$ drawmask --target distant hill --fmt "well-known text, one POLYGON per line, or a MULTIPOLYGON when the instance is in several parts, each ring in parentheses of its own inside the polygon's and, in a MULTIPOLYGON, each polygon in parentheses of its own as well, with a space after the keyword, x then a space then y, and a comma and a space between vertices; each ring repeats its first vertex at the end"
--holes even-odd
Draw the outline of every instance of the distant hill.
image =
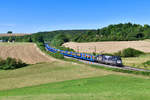
MULTIPOLYGON (((51 38, 47 36, 46 37, 48 39, 52 40, 51 41, 51 44, 55 46, 57 46, 61 45, 66 42, 90 42, 107 41, 129 41, 138 40, 149 39, 150 37, 150 25, 145 24, 145 25, 134 24, 130 23, 124 23, 126 24, 119 23, 121 24, 108 25, 110 26, 105 27, 95 30, 87 30, 77 31, 73 30, 69 31, 68 30, 64 31, 55 31, 55 33, 53 32, 49 33, 52 35, 51 33, 54 33, 52 38, 50 39, 51 38), (58 34, 55 34, 56 33, 58 34)), ((45 37, 45 34, 40 34, 44 37, 45 37)))

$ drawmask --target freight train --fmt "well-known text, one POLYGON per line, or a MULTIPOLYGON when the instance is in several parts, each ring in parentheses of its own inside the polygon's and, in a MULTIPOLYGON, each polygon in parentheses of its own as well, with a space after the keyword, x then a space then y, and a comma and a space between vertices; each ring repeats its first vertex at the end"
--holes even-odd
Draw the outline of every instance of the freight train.
POLYGON ((120 67, 123 67, 123 65, 121 57, 117 56, 102 55, 96 55, 96 56, 84 53, 79 53, 68 51, 61 50, 59 49, 53 48, 46 43, 45 44, 45 48, 49 51, 53 53, 59 53, 65 56, 70 57, 71 57, 84 60, 92 62, 102 63, 105 64, 112 65, 120 67))

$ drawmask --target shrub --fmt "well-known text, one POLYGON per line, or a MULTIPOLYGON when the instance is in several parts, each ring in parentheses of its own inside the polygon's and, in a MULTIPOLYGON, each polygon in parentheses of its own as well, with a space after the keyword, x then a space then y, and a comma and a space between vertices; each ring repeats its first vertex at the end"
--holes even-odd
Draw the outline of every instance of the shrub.
POLYGON ((24 63, 20 60, 19 60, 12 58, 9 57, 5 60, 0 60, 0 69, 7 70, 11 69, 15 69, 23 67, 27 65, 27 64, 24 63))
POLYGON ((64 42, 63 40, 59 39, 55 39, 51 41, 51 45, 57 47, 61 46, 64 42))
POLYGON ((92 55, 96 56, 96 52, 93 52, 92 55))
POLYGON ((2 65, 3 66, 5 64, 5 60, 1 59, 0 60, 0 70, 2 65))
POLYGON ((150 60, 148 61, 147 61, 141 64, 144 65, 145 69, 146 68, 150 66, 150 60))
POLYGON ((60 59, 64 59, 64 57, 61 53, 60 55, 60 52, 54 53, 47 51, 49 55, 55 58, 60 59))
POLYGON ((136 57, 142 54, 144 54, 144 52, 131 48, 126 48, 128 49, 125 49, 114 54, 114 55, 124 57, 136 57))
POLYGON ((55 47, 55 48, 66 51, 70 51, 75 52, 74 50, 68 47, 60 46, 59 47, 55 47))
POLYGON ((102 55, 115 56, 113 54, 107 53, 102 53, 102 55))

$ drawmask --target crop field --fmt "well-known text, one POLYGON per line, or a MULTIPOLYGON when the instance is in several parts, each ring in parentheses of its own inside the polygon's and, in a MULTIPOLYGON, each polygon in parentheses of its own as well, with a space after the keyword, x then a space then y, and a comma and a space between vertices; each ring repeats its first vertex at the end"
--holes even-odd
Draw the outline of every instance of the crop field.
POLYGON ((139 68, 148 69, 150 70, 150 67, 146 67, 141 63, 143 63, 150 60, 150 40, 145 40, 141 41, 122 41, 114 42, 116 41, 112 42, 95 42, 91 43, 93 42, 87 43, 75 43, 71 42, 63 44, 65 47, 69 47, 72 48, 77 51, 88 53, 92 53, 96 51, 96 53, 112 53, 112 54, 119 51, 129 47, 134 48, 138 50, 140 50, 146 53, 147 54, 144 54, 138 57, 134 57, 122 58, 123 62, 124 65, 129 66, 135 67, 139 68))
POLYGON ((132 48, 148 53, 150 52, 150 42, 149 40, 145 40, 143 41, 121 41, 105 42, 94 42, 84 43, 80 43, 70 42, 63 44, 66 48, 67 47, 74 49, 76 51, 88 53, 92 53, 96 51, 96 53, 114 53, 129 47, 132 48))
POLYGON ((18 34, 20 33, 14 34, 15 33, 12 34, 2 33, 1 32, 0 37, 7 36, 21 36, 28 35, 32 35, 30 34, 24 34, 22 33, 18 34))
POLYGON ((24 62, 29 64, 33 64, 41 62, 49 62, 54 60, 54 59, 47 56, 43 54, 35 44, 31 43, 0 43, 0 57, 4 59, 6 59, 8 57, 17 58, 15 59, 20 59, 24 62))
POLYGON ((122 76, 110 74, 110 75, 101 76, 97 77, 86 78, 82 79, 72 80, 67 81, 50 83, 46 84, 39 85, 30 87, 20 88, 10 90, 6 90, 0 91, 0 96, 1 100, 149 100, 150 98, 149 91, 150 93, 150 81, 149 79, 133 77, 126 76, 122 76))

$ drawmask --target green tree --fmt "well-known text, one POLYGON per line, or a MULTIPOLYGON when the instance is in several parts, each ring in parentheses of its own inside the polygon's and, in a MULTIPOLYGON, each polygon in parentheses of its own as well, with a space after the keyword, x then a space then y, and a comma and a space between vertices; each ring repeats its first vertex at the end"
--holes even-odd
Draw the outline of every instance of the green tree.
POLYGON ((7 34, 12 34, 13 32, 12 31, 8 31, 7 34))

